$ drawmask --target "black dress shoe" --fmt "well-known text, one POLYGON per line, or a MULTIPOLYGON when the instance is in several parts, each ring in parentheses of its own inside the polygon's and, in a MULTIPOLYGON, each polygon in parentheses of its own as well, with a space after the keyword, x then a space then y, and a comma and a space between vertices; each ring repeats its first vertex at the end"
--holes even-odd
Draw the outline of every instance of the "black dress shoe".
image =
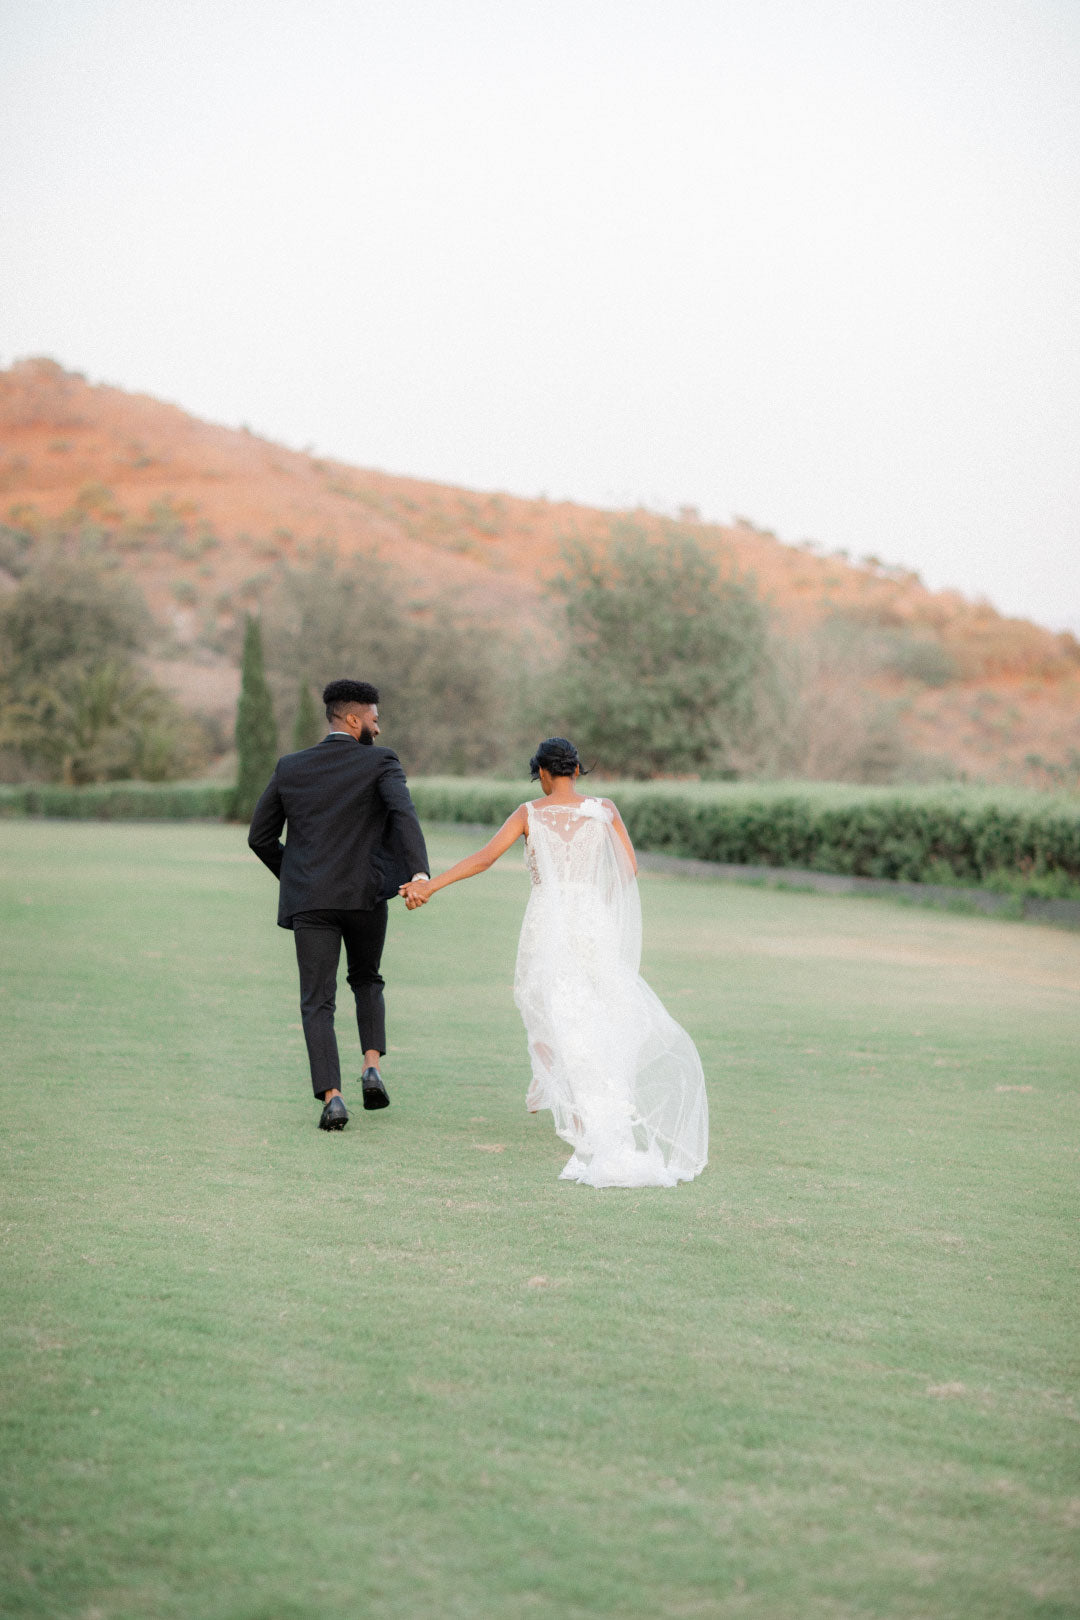
POLYGON ((329 1099, 323 1108, 319 1123, 319 1129, 329 1131, 342 1129, 347 1122, 349 1116, 342 1098, 338 1095, 329 1099))
POLYGON ((389 1106, 390 1100, 378 1069, 373 1066, 364 1071, 361 1080, 363 1091, 363 1103, 366 1110, 380 1109, 389 1106))

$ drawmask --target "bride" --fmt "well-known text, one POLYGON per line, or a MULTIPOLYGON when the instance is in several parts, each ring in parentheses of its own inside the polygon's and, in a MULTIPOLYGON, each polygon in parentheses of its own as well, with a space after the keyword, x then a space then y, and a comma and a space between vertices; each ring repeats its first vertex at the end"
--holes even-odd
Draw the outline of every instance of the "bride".
POLYGON ((543 741, 529 765, 545 796, 517 808, 485 847, 435 878, 407 883, 400 889, 410 910, 427 902, 439 889, 484 871, 522 835, 532 888, 519 940, 514 997, 525 1023, 532 1069, 527 1107, 552 1110, 556 1132, 575 1149, 560 1177, 599 1187, 671 1186, 697 1176, 707 1163, 708 1115, 701 1064, 694 1044, 640 976, 641 920, 634 850, 618 810, 611 801, 581 796, 575 789, 581 768, 576 748, 563 737, 543 741))

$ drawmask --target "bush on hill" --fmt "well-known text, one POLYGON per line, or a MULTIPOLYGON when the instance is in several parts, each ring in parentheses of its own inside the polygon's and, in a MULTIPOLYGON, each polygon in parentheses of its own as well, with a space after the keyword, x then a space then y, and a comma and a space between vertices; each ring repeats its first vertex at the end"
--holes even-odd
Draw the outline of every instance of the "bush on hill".
POLYGON ((468 614, 451 597, 419 598, 409 577, 381 559, 369 557, 342 567, 327 558, 310 568, 280 567, 262 595, 262 616, 267 672, 282 710, 292 709, 302 685, 319 692, 328 681, 344 676, 372 681, 380 690, 387 738, 413 771, 464 773, 504 768, 525 745, 520 718, 525 682, 521 652, 507 633, 468 614))
POLYGON ((150 618, 140 593, 89 555, 70 556, 49 550, 35 558, 15 589, 0 602, 0 743, 7 775, 21 771, 75 784, 135 777, 158 781, 191 774, 205 763, 205 736, 196 722, 142 674, 135 658, 147 642, 150 618))
POLYGON ((738 775, 758 765, 775 743, 781 691, 771 647, 767 615, 751 583, 729 573, 725 577, 693 541, 680 533, 663 544, 651 543, 642 529, 625 522, 605 550, 579 546, 566 551, 566 568, 554 586, 565 602, 569 633, 564 665, 552 684, 551 703, 584 756, 594 758, 605 770, 636 778, 692 772, 717 777, 738 775))

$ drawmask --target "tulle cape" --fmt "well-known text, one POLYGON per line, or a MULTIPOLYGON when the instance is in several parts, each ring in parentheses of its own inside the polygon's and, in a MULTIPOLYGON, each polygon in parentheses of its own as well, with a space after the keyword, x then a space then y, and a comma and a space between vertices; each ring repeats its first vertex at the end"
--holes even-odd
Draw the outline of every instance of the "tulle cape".
POLYGON ((702 1068, 694 1043, 640 976, 641 912, 637 884, 628 855, 614 827, 612 813, 599 799, 586 799, 575 805, 529 806, 526 863, 533 883, 520 938, 515 975, 515 999, 526 1027, 532 1071, 528 1107, 551 1109, 556 1132, 575 1149, 562 1177, 600 1186, 671 1185, 698 1175, 708 1160, 708 1115, 702 1068))

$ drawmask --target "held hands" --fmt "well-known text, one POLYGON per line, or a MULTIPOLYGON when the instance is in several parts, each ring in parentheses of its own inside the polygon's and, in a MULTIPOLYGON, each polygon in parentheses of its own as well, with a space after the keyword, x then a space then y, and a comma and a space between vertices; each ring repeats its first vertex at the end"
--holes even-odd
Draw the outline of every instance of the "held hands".
POLYGON ((409 882, 401 885, 398 893, 404 898, 407 909, 411 911, 420 907, 430 899, 432 892, 432 887, 430 879, 414 879, 409 882))

